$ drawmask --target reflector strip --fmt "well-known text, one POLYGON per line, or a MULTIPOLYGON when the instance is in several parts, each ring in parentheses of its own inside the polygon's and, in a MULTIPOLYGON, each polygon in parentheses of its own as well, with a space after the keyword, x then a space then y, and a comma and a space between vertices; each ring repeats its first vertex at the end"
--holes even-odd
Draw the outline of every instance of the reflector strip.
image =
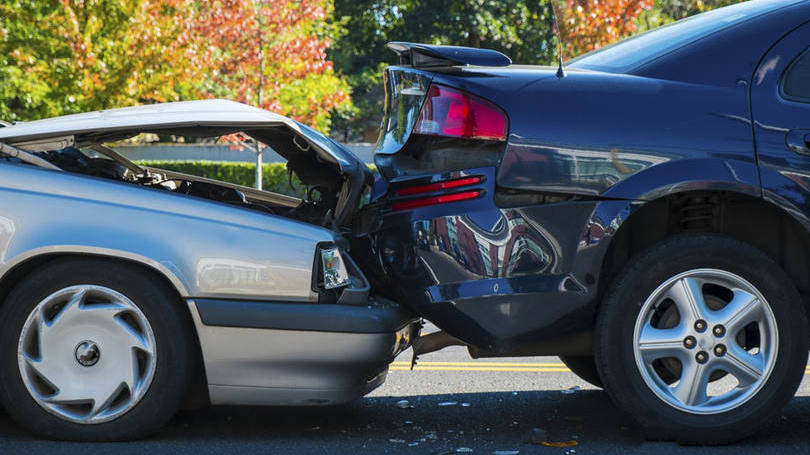
POLYGON ((477 184, 482 181, 481 177, 467 177, 458 179, 443 181, 427 184, 403 188, 397 190, 396 192, 398 196, 405 196, 431 192, 455 188, 477 184))
POLYGON ((468 191, 446 195, 418 199, 392 203, 392 210, 406 210, 421 207, 459 201, 474 199, 480 196, 481 192, 477 190, 475 191, 468 191))

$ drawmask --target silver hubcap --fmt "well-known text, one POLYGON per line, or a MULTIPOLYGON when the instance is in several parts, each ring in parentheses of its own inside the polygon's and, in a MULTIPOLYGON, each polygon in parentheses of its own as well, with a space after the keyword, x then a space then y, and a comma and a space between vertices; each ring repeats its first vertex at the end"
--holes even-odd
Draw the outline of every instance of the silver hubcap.
POLYGON ((770 375, 776 360, 778 344, 778 334, 775 319, 768 303, 755 287, 741 277, 725 271, 713 269, 697 269, 682 273, 669 279, 657 288, 643 304, 635 325, 634 340, 635 361, 647 386, 660 398, 677 409, 694 414, 717 414, 736 408, 754 397, 770 375))
POLYGON ((146 392, 153 379, 156 361, 155 338, 147 319, 136 305, 124 295, 105 287, 89 285, 80 285, 62 289, 47 297, 34 308, 23 326, 18 345, 18 364, 25 387, 37 403, 50 413, 69 421, 88 424, 105 422, 117 418, 134 407, 146 392))

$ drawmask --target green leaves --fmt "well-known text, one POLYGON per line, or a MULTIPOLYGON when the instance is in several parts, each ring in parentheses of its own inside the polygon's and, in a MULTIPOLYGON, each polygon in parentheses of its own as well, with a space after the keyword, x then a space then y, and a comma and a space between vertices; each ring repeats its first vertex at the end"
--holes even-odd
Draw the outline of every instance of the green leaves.
POLYGON ((517 63, 530 64, 547 64, 553 61, 555 43, 551 27, 551 10, 548 1, 506 0, 450 0, 439 2, 428 0, 335 0, 335 16, 345 32, 337 37, 329 54, 335 63, 336 70, 348 78, 356 110, 336 116, 338 131, 347 131, 346 139, 375 140, 379 130, 383 97, 381 67, 396 63, 395 55, 384 47, 388 41, 409 41, 491 48, 504 52, 517 63))
POLYGON ((27 0, 12 4, 0 4, 0 55, 6 56, 0 64, 0 117, 9 120, 27 120, 70 113, 152 102, 180 99, 175 80, 194 78, 193 61, 183 57, 191 47, 181 40, 185 25, 177 16, 178 10, 171 7, 171 1, 147 0, 27 0))
POLYGON ((327 20, 332 12, 331 0, 258 1, 254 0, 18 0, 0 3, 0 118, 7 120, 28 120, 70 113, 149 103, 213 97, 224 97, 274 110, 325 131, 330 127, 330 111, 350 109, 349 87, 343 78, 334 72, 325 52, 335 31, 334 24, 327 20))

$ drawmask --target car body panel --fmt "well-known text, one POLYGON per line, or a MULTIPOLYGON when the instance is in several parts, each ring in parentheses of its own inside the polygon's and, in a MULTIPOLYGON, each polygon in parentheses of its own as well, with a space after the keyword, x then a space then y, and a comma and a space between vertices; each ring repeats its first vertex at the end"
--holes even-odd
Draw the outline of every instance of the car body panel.
POLYGON ((359 398, 384 382, 389 362, 409 344, 416 331, 411 318, 403 318, 399 329, 374 333, 281 329, 266 329, 209 325, 203 322, 195 302, 189 299, 188 305, 200 341, 208 384, 209 396, 212 404, 259 405, 322 405, 343 403, 359 398))
MULTIPOLYGON (((589 355, 593 349, 586 337, 570 338, 593 329, 595 310, 606 283, 601 271, 615 234, 636 211, 663 197, 698 191, 718 191, 761 199, 763 190, 752 133, 750 89, 756 84, 754 71, 763 55, 775 41, 810 18, 809 2, 786 1, 769 3, 774 10, 680 47, 625 73, 602 71, 572 65, 563 79, 556 76, 556 68, 515 66, 501 68, 465 67, 438 68, 389 67, 386 71, 387 91, 386 110, 376 163, 387 184, 376 186, 378 200, 397 200, 393 194, 398 185, 408 186, 475 173, 486 176, 486 192, 475 200, 383 213, 377 248, 386 271, 402 283, 396 290, 399 301, 406 302, 445 331, 487 355, 532 354, 589 355), (507 112, 510 133, 498 160, 492 166, 480 167, 475 149, 456 140, 456 145, 438 144, 469 156, 469 166, 456 162, 440 171, 408 162, 425 154, 425 142, 408 132, 420 113, 418 101, 397 95, 398 87, 416 84, 426 88, 430 83, 461 89, 492 102, 507 112), (530 260, 524 261, 525 275, 504 273, 521 241, 530 260), (385 129, 391 115, 398 115, 396 128, 385 129)), ((772 199, 781 211, 797 211, 788 204, 772 199)))
POLYGON ((780 91, 781 78, 792 62, 810 46, 810 24, 805 24, 788 35, 776 44, 763 58, 754 76, 754 82, 751 88, 752 98, 753 124, 762 181, 763 193, 765 198, 784 207, 806 227, 810 230, 810 156, 792 150, 788 141, 790 134, 810 130, 810 103, 786 98, 780 91))
POLYGON ((283 218, 165 192, 102 179, 34 168, 23 165, 5 164, 0 167, 1 192, 5 200, 0 223, 3 227, 0 245, 1 270, 7 270, 38 252, 70 252, 115 255, 138 260, 165 273, 183 296, 221 298, 233 297, 298 301, 317 301, 317 296, 311 288, 314 253, 317 243, 335 241, 334 233, 329 230, 283 218))

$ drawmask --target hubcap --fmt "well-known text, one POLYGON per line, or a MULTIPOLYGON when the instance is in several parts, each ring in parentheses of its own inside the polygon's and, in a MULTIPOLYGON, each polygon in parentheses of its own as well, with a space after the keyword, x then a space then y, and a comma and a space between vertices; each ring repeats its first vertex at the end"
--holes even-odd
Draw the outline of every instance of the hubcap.
POLYGON ((155 372, 156 358, 155 338, 148 320, 136 305, 125 296, 109 288, 91 285, 80 285, 62 289, 47 297, 34 308, 23 326, 18 345, 18 363, 23 383, 34 400, 47 411, 63 419, 76 423, 91 424, 113 420, 130 410, 139 402, 149 388, 155 372))
POLYGON ((634 340, 634 353, 636 364, 647 386, 666 403, 680 410, 695 414, 717 414, 736 408, 754 397, 770 375, 776 361, 778 337, 775 319, 768 303, 755 287, 739 276, 718 269, 697 269, 682 273, 669 279, 653 291, 642 307, 635 325, 634 340))
POLYGON ((84 341, 78 344, 75 351, 75 356, 78 363, 86 367, 90 367, 96 364, 100 357, 100 350, 97 345, 97 344, 91 341, 84 341))

